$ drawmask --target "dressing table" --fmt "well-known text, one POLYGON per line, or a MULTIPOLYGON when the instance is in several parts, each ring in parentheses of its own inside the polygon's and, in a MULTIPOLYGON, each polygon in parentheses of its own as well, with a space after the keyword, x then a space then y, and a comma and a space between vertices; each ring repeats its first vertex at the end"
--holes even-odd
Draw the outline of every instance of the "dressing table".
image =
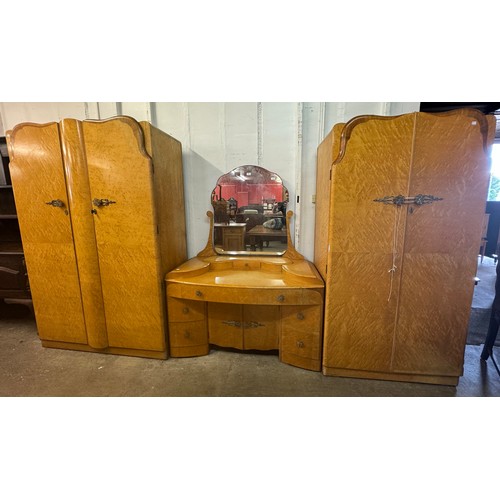
MULTIPOLYGON (((242 350, 278 351, 281 362, 318 372, 321 368, 324 284, 316 268, 294 249, 290 235, 289 224, 293 213, 288 210, 281 240, 270 241, 265 250, 242 251, 235 251, 214 244, 214 214, 207 212, 210 222, 210 232, 206 247, 196 256, 166 274, 170 356, 174 357, 207 356, 211 345, 242 350)), ((240 204, 241 199, 248 201, 273 198, 280 202, 289 195, 278 176, 255 166, 240 167, 241 182, 234 190, 234 171, 220 178, 212 198, 212 202, 233 197, 240 204), (243 184, 248 172, 255 178, 261 176, 266 179, 256 183, 243 184), (214 200, 216 191, 220 199, 214 200), (269 183, 272 176, 276 183, 269 183)))

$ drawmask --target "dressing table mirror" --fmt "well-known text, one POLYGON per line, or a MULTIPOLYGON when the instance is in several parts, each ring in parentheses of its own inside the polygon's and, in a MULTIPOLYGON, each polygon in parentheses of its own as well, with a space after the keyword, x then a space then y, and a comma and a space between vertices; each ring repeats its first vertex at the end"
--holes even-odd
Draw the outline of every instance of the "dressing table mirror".
POLYGON ((208 355, 211 348, 223 347, 243 351, 275 351, 282 362, 318 372, 321 368, 324 283, 315 267, 294 248, 290 232, 290 222, 294 212, 286 211, 288 192, 278 176, 258 166, 242 166, 221 177, 212 193, 213 212, 209 211, 210 228, 206 247, 193 258, 168 273, 165 277, 169 328, 169 355, 173 357, 186 357, 208 355), (259 221, 255 225, 252 216, 259 221))
POLYGON ((219 178, 211 196, 211 201, 214 211, 214 246, 217 254, 239 253, 260 251, 268 255, 283 255, 287 248, 286 217, 289 194, 280 176, 261 167, 252 165, 245 165, 236 168, 219 178))

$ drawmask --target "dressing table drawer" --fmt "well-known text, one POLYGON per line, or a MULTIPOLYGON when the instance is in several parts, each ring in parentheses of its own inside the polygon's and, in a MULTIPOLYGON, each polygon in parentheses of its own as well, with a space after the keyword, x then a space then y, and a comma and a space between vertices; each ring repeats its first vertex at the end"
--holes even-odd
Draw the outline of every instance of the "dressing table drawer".
POLYGON ((297 356, 314 359, 320 359, 321 347, 320 332, 314 332, 290 330, 283 328, 282 335, 281 350, 291 353, 297 356))
POLYGON ((300 305, 298 306, 283 306, 281 309, 281 315, 282 327, 284 331, 308 331, 319 332, 321 329, 321 316, 322 310, 321 306, 306 306, 300 305))
POLYGON ((168 302, 168 317, 170 322, 188 322, 204 320, 206 316, 206 304, 203 302, 191 300, 186 300, 168 297, 167 304, 168 302))
POLYGON ((283 306, 281 309, 281 319, 282 327, 281 336, 280 357, 281 361, 304 368, 314 370, 319 370, 321 366, 322 332, 322 306, 283 306))
POLYGON ((208 344, 207 326, 206 321, 201 321, 184 323, 170 323, 169 331, 169 335, 171 347, 184 347, 208 344))
POLYGON ((173 297, 191 300, 213 302, 227 303, 250 304, 277 305, 307 305, 322 304, 323 300, 322 294, 318 291, 304 288, 270 288, 236 287, 238 288, 217 286, 182 284, 173 283, 168 285, 167 292, 169 299, 173 297))

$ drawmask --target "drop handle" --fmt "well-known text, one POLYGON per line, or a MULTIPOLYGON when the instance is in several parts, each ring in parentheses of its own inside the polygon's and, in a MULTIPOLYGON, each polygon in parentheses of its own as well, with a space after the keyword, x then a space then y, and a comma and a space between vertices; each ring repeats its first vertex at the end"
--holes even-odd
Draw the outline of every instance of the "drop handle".
POLYGON ((114 204, 117 202, 112 200, 106 199, 99 199, 95 198, 92 202, 94 206, 99 207, 105 206, 109 206, 110 204, 114 204))
POLYGON ((286 301, 285 300, 285 296, 284 295, 280 295, 277 297, 277 301, 282 302, 286 301))
POLYGON ((64 202, 63 201, 59 199, 54 199, 56 200, 51 200, 50 202, 46 202, 45 204, 50 205, 54 207, 62 207, 64 206, 64 202))
POLYGON ((241 328, 241 322, 237 321, 222 321, 223 324, 239 328, 240 326, 241 328))
POLYGON ((265 325, 261 323, 253 321, 249 322, 246 322, 243 324, 244 328, 253 328, 264 327, 265 325))

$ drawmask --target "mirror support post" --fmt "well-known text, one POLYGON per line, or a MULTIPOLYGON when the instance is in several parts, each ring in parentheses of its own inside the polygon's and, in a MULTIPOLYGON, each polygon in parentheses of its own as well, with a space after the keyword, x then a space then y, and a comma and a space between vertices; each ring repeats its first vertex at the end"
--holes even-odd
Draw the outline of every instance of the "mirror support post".
POLYGON ((303 255, 298 252, 295 248, 292 242, 290 231, 290 222, 293 215, 293 211, 288 211, 286 214, 286 219, 287 241, 287 249, 284 254, 283 257, 289 258, 293 260, 304 260, 303 255))
POLYGON ((217 255, 214 249, 213 241, 214 223, 214 215, 212 211, 207 211, 206 214, 210 220, 210 224, 209 235, 206 247, 202 251, 197 254, 197 257, 208 257, 217 255))

